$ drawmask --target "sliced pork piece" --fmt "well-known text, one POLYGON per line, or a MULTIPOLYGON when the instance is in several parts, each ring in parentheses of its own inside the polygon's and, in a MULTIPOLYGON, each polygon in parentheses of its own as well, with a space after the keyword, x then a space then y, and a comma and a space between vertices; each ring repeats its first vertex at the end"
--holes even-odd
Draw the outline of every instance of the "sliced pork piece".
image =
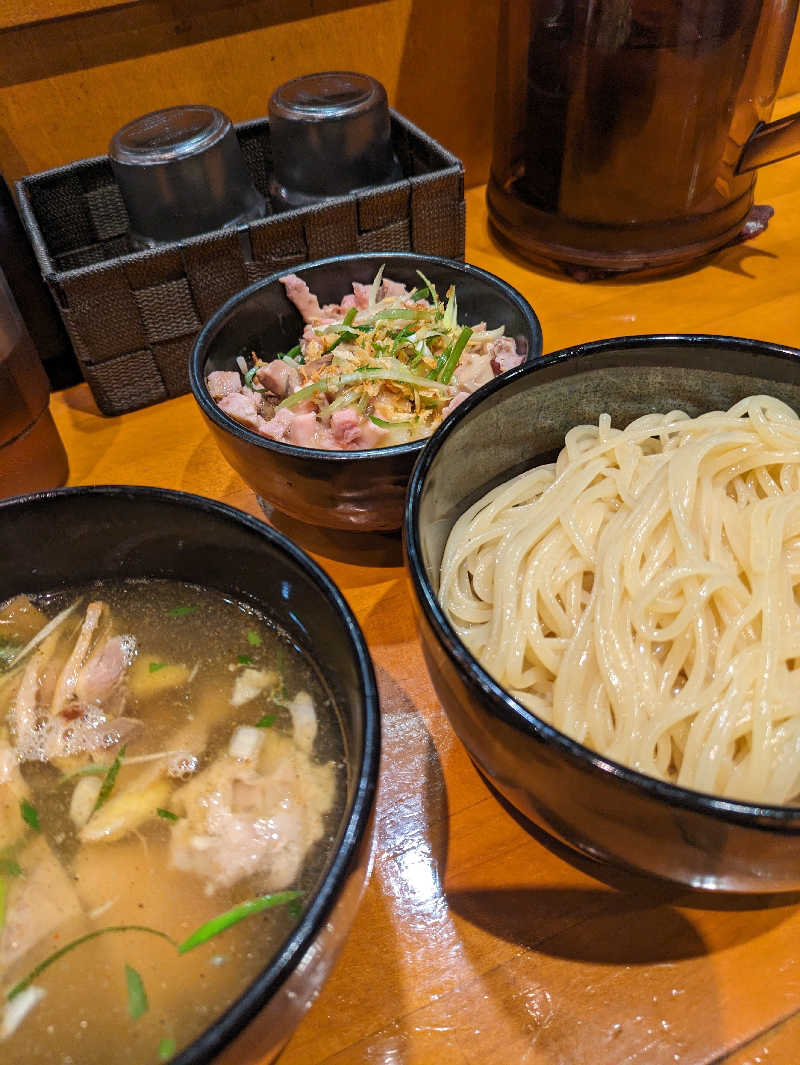
POLYGON ((16 859, 22 871, 22 876, 9 878, 7 891, 4 922, 0 931, 0 979, 5 983, 7 978, 20 975, 23 961, 27 967, 84 930, 87 923, 73 883, 42 837, 38 835, 16 853, 16 859))
POLYGON ((285 398, 300 387, 300 376, 296 368, 281 359, 275 359, 256 371, 255 378, 257 384, 280 398, 285 398))
POLYGON ((314 411, 303 413, 296 413, 293 419, 289 436, 290 442, 296 445, 311 448, 317 448, 325 446, 321 439, 321 428, 314 411))
POLYGON ((100 600, 89 603, 77 640, 58 678, 49 709, 51 715, 59 713, 73 697, 80 673, 89 658, 93 647, 98 639, 107 634, 110 627, 110 612, 107 605, 100 600))
POLYGON ((362 436, 362 424, 363 420, 359 412, 351 408, 346 408, 335 411, 331 416, 330 423, 336 446, 345 449, 355 449, 359 447, 362 436))
POLYGON ((118 700, 122 692, 124 677, 136 654, 136 641, 131 635, 120 635, 112 637, 99 646, 79 674, 75 686, 75 695, 78 701, 85 704, 103 705, 108 714, 112 701, 118 700))
POLYGON ((212 398, 217 401, 228 395, 234 394, 239 392, 241 388, 241 381, 240 374, 235 371, 214 371, 207 376, 206 382, 209 392, 212 398))
POLYGON ((498 375, 518 366, 524 361, 524 355, 518 352, 513 337, 502 336, 490 342, 489 346, 490 362, 495 374, 498 375))
POLYGON ((307 284, 294 274, 289 274, 279 278, 284 287, 288 298, 296 307, 305 321, 310 322, 323 316, 317 296, 310 292, 307 284))
POLYGON ((322 837, 325 816, 333 804, 335 778, 332 764, 314 765, 309 754, 316 719, 312 710, 298 694, 291 706, 297 730, 295 739, 266 730, 261 745, 245 752, 252 757, 236 757, 228 753, 219 756, 215 762, 172 796, 172 808, 183 817, 171 826, 171 858, 175 868, 194 873, 205 880, 207 893, 232 885, 242 878, 255 876, 260 891, 284 890, 296 881, 310 847, 322 837))
POLYGON ((293 411, 285 408, 276 410, 273 418, 258 426, 256 430, 260 435, 279 441, 285 441, 289 439, 293 422, 295 418, 293 411))
POLYGON ((408 299, 410 292, 403 283, 396 282, 387 278, 383 278, 381 288, 382 298, 387 298, 408 299))
POLYGON ((218 401, 218 407, 231 418, 248 428, 253 429, 257 428, 261 405, 259 395, 251 390, 247 389, 245 391, 227 395, 218 401))
POLYGON ((471 393, 495 378, 490 361, 480 348, 467 346, 462 354, 453 376, 452 383, 458 386, 465 391, 471 393))
POLYGON ((355 305, 360 310, 366 310, 369 306, 369 300, 371 289, 371 285, 367 285, 356 282, 352 283, 355 305))
POLYGON ((470 393, 466 391, 461 390, 454 396, 443 410, 442 415, 443 418, 451 413, 465 400, 469 397, 470 393))

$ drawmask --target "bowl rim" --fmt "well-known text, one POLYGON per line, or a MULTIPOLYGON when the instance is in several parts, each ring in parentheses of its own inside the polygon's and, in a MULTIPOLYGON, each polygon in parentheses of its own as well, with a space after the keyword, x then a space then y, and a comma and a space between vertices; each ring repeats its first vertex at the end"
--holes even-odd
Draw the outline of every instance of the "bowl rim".
POLYGON ((222 520, 245 526, 285 554, 308 576, 338 614, 346 632, 359 681, 359 698, 363 708, 363 735, 357 759, 350 810, 344 814, 342 836, 308 908, 277 951, 237 997, 202 1033, 172 1058, 174 1065, 207 1065, 240 1034, 292 974, 324 926, 369 829, 377 786, 381 741, 379 699, 373 664, 359 623, 336 584, 310 556, 279 531, 240 509, 196 494, 154 487, 122 485, 94 485, 59 488, 0 500, 0 525, 12 510, 47 504, 50 500, 63 498, 143 499, 185 507, 189 513, 209 513, 222 520))
POLYGON ((231 314, 258 291, 276 284, 280 278, 295 273, 300 276, 319 267, 373 260, 387 263, 410 259, 422 265, 431 264, 448 267, 461 274, 480 279, 502 292, 519 310, 531 330, 531 344, 524 365, 541 356, 543 345, 541 323, 533 308, 524 296, 508 282, 486 270, 461 260, 412 252, 361 252, 334 256, 304 262, 273 273, 234 294, 211 317, 196 338, 189 359, 189 379, 191 390, 203 413, 217 426, 245 442, 270 451, 300 459, 334 462, 359 462, 380 457, 389 458, 400 455, 413 455, 421 451, 429 438, 386 447, 355 450, 334 450, 304 447, 263 437, 241 425, 222 412, 212 400, 205 383, 203 368, 208 348, 231 314))
POLYGON ((419 514, 422 492, 429 471, 444 442, 480 403, 487 402, 496 394, 519 380, 555 366, 577 363, 586 355, 620 353, 620 366, 632 352, 669 345, 687 349, 723 347, 752 354, 768 354, 800 364, 800 350, 760 340, 713 334, 645 334, 606 338, 560 349, 534 362, 516 368, 487 384, 484 389, 465 400, 433 435, 413 471, 408 486, 403 523, 403 543, 411 582, 418 604, 438 642, 468 685, 477 688, 492 714, 560 752, 595 775, 617 778, 629 791, 643 791, 677 809, 698 812, 762 831, 800 834, 800 804, 794 806, 750 803, 685 788, 643 773, 604 756, 568 736, 524 707, 498 684, 469 651, 449 621, 424 571, 419 524, 419 514))

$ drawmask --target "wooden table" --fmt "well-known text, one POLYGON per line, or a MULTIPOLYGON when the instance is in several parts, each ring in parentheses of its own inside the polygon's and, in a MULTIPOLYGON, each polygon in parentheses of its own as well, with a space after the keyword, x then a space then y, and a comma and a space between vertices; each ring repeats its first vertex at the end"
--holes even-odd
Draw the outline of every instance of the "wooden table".
MULTIPOLYGON (((384 744, 374 872, 352 933, 332 977, 285 1052, 281 1065, 581 1065, 760 1065, 796 1065, 800 1059, 800 914, 792 900, 727 902, 644 882, 566 856, 555 844, 530 834, 490 793, 452 733, 427 676, 415 633, 408 585, 395 536, 366 538, 356 561, 343 555, 340 541, 276 518, 275 523, 309 550, 338 583, 360 620, 374 659, 382 700, 384 744)), ((800 160, 767 169, 759 178, 757 199, 776 208, 770 228, 755 241, 724 250, 702 268, 662 281, 580 284, 544 276, 499 251, 487 233, 483 188, 468 192, 468 260, 505 277, 529 298, 542 319, 546 351, 593 338, 634 333, 699 331, 735 334, 800 345, 800 160)), ((218 454, 191 395, 111 420, 99 416, 85 384, 52 397, 52 409, 70 456, 72 484, 133 483, 202 493, 259 515, 256 499, 218 454)))

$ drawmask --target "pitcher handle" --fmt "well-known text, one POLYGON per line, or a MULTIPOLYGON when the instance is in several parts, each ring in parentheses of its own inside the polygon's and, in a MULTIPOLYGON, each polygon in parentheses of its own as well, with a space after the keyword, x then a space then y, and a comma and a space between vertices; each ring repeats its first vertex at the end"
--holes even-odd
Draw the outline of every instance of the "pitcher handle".
POLYGON ((737 175, 752 171, 762 166, 779 161, 800 153, 800 111, 769 123, 761 122, 754 130, 745 144, 735 171, 737 175))

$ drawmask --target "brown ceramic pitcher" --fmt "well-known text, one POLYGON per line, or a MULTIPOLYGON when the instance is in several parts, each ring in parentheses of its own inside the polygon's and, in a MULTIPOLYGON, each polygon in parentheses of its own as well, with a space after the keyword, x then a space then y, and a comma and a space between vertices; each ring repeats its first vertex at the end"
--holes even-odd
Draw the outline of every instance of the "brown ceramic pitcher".
POLYGON ((800 152, 800 113, 769 123, 797 12, 798 0, 503 0, 499 44, 494 154, 487 196, 491 223, 496 233, 524 256, 572 271, 611 272, 666 269, 696 258, 730 241, 741 231, 753 204, 756 168, 800 152))

